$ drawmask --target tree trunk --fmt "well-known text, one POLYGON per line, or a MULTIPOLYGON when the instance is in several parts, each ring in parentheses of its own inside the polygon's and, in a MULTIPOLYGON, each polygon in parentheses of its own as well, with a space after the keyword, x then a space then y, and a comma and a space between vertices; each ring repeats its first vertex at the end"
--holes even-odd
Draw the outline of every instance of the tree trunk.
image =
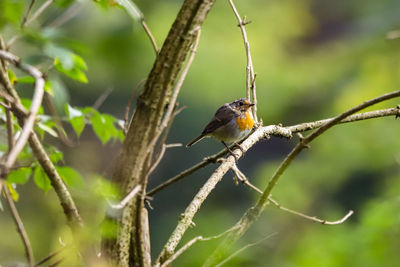
POLYGON ((137 185, 141 185, 141 192, 134 197, 123 210, 121 215, 116 218, 107 218, 116 224, 117 229, 115 238, 103 240, 103 253, 118 266, 147 266, 151 264, 148 258, 150 252, 148 227, 144 225, 147 220, 147 213, 144 206, 144 198, 146 191, 148 166, 151 162, 151 155, 154 147, 149 149, 149 145, 154 137, 170 98, 174 85, 195 37, 195 30, 202 25, 215 0, 186 0, 176 18, 162 47, 145 84, 144 89, 137 101, 136 109, 126 137, 117 160, 113 175, 113 180, 120 188, 123 196, 127 195, 137 185))

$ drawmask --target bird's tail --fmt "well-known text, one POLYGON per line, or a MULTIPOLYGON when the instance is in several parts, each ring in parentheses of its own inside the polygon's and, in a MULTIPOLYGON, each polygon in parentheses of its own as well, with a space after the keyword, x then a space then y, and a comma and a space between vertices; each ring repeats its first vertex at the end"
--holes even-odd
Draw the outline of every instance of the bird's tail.
POLYGON ((201 139, 205 137, 205 135, 201 135, 199 136, 187 144, 186 147, 189 147, 200 141, 201 139))

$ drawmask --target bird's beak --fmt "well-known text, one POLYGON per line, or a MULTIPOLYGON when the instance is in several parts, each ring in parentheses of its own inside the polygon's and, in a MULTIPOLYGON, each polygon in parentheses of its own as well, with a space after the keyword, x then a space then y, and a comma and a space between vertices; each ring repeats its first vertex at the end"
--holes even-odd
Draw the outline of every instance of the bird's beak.
POLYGON ((255 105, 254 103, 249 103, 248 106, 251 107, 255 105))

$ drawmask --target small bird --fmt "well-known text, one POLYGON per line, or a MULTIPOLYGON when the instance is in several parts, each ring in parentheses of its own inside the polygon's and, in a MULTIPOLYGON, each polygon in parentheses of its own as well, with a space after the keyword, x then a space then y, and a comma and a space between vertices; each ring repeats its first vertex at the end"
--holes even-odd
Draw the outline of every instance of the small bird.
POLYGON ((243 152, 243 149, 236 142, 248 135, 252 129, 254 124, 254 120, 252 115, 250 109, 254 104, 243 98, 241 98, 229 103, 227 103, 221 106, 216 112, 214 116, 211 120, 205 127, 201 134, 185 146, 189 147, 198 142, 205 137, 211 136, 223 143, 230 153, 236 157, 229 148, 226 143, 235 143, 243 152))

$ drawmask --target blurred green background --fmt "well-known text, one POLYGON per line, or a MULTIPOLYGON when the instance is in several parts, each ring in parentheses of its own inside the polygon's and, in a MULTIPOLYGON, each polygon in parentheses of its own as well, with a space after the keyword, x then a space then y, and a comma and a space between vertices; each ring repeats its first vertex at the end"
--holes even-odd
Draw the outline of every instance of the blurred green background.
MULTIPOLYGON (((282 177, 272 194, 284 206, 328 220, 338 220, 351 209, 356 212, 347 222, 336 226, 320 225, 289 214, 270 206, 246 235, 235 246, 235 250, 272 234, 277 233, 237 255, 225 266, 397 266, 399 261, 400 233, 400 153, 399 122, 389 117, 334 127, 311 144, 311 149, 302 152, 282 177)), ((235 1, 240 14, 253 22, 246 26, 257 77, 258 112, 265 125, 282 123, 288 125, 331 117, 365 100, 400 88, 400 39, 388 39, 386 34, 400 29, 400 2, 396 0, 362 0, 339 1, 317 0, 235 1)), ((47 35, 82 56, 88 65, 88 84, 82 84, 61 76, 62 85, 55 93, 55 100, 60 106, 67 101, 76 107, 91 106, 108 87, 114 89, 99 110, 122 119, 129 97, 138 83, 150 72, 155 56, 149 41, 140 25, 133 22, 123 10, 118 8, 103 9, 90 0, 71 3, 79 7, 79 13, 60 27, 46 30, 47 35)), ((245 75, 246 59, 242 38, 235 18, 227 1, 217 1, 204 24, 197 55, 179 96, 179 104, 188 107, 177 116, 167 143, 186 143, 198 135, 220 104, 245 96, 245 75)), ((48 137, 49 142, 65 152, 65 163, 77 169, 84 177, 85 187, 72 191, 87 225, 92 225, 86 239, 88 246, 96 246, 100 238, 100 228, 105 209, 103 180, 98 175, 109 177, 120 143, 111 141, 104 147, 93 133, 91 127, 86 127, 75 147, 65 147, 48 137)), ((17 188, 20 195, 17 205, 31 240, 36 259, 40 259, 59 247, 59 237, 68 242, 68 231, 62 211, 52 189, 46 195, 30 182, 17 188)), ((198 235, 209 236, 220 233, 232 226, 257 198, 257 193, 243 186, 234 186, 232 173, 228 173, 206 201, 194 219, 197 226, 187 231, 182 244, 198 235)), ((151 203, 154 209, 149 211, 153 257, 157 257, 163 245, 177 223, 180 214, 216 167, 211 165, 157 194, 151 203)), ((256 144, 237 165, 257 187, 263 188, 278 165, 297 141, 297 137, 289 140, 274 138, 256 144)), ((184 147, 170 149, 148 183, 151 188, 198 162, 204 157, 220 150, 223 146, 211 139, 207 139, 188 149, 184 147)), ((138 1, 134 2, 140 7, 160 47, 183 1, 138 1)), ((0 265, 24 260, 23 248, 6 207, 0 214, 0 265)), ((196 244, 176 261, 175 266, 199 266, 215 248, 217 240, 196 244)), ((15 43, 10 51, 32 62, 41 51, 30 38, 23 38, 15 43)), ((32 36, 39 31, 41 25, 49 26, 66 10, 55 4, 28 28, 32 36)), ((15 12, 26 10, 28 1, 2 0, 4 5, 15 5, 15 12)), ((13 36, 14 26, 2 25, 3 37, 7 40, 13 36)), ((400 101, 394 100, 375 106, 369 110, 396 106, 400 101)), ((3 22, 9 11, 3 9, 3 22)), ((73 1, 55 1, 60 4, 73 1)))

